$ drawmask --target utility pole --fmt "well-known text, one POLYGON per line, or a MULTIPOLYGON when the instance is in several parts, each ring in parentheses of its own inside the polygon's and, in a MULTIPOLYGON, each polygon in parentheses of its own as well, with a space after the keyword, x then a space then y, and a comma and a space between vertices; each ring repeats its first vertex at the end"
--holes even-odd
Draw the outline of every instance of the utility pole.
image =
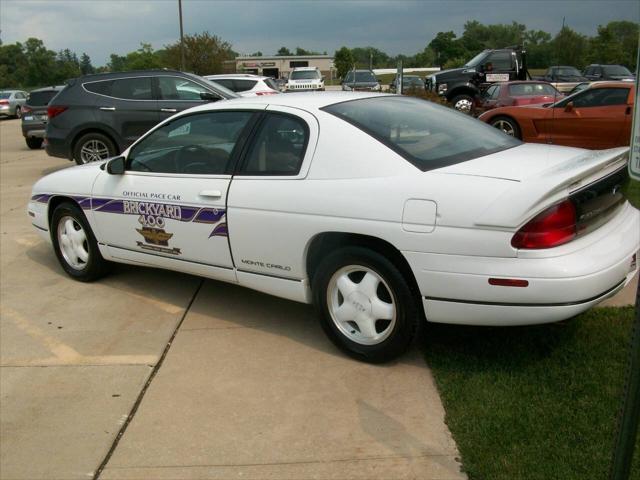
POLYGON ((369 70, 372 70, 372 52, 370 49, 370 61, 369 70))
POLYGON ((185 54, 184 47, 183 30, 182 7, 182 0, 178 0, 179 15, 180 33, 180 39, 181 61, 181 70, 185 72, 185 54))

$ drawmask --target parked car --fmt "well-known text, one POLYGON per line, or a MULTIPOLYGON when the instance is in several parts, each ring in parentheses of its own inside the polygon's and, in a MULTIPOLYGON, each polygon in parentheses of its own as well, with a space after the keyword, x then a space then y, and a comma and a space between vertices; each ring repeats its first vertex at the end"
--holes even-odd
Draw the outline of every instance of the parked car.
POLYGON ((438 72, 425 78, 425 89, 435 93, 447 99, 455 109, 464 113, 471 114, 476 100, 487 87, 496 82, 520 80, 526 80, 528 75, 526 60, 526 52, 520 46, 482 51, 474 57, 462 67, 438 72))
POLYGON ((0 92, 0 116, 6 116, 20 118, 22 113, 22 109, 27 99, 27 92, 20 90, 4 90, 0 92))
POLYGON ((249 74, 221 74, 219 75, 208 75, 203 77, 206 79, 227 88, 243 97, 249 97, 276 94, 280 93, 278 85, 272 78, 268 77, 249 74))
POLYGON ((545 82, 531 81, 515 81, 494 84, 488 88, 478 100, 474 109, 474 113, 481 113, 496 108, 504 106, 512 106, 547 103, 551 103, 565 97, 551 85, 545 82))
MULTIPOLYGON (((410 90, 422 90, 424 85, 423 80, 419 76, 415 75, 403 75, 402 79, 403 87, 403 92, 406 92, 410 90)), ((391 93, 397 93, 398 79, 396 75, 391 83, 389 87, 391 93)))
POLYGON ((294 68, 290 74, 285 85, 285 92, 302 91, 324 91, 325 89, 324 78, 316 67, 302 67, 298 68, 294 68))
POLYGON ((90 75, 69 81, 67 86, 52 101, 47 108, 48 120, 45 147, 49 155, 73 160, 81 164, 114 156, 123 151, 141 135, 161 121, 178 112, 193 106, 208 102, 239 97, 236 93, 196 75, 170 70, 153 70, 90 75))
POLYGON ((625 82, 599 82, 593 84, 588 88, 552 104, 497 108, 484 113, 478 118, 510 135, 528 142, 549 143, 593 149, 604 149, 629 145, 631 131, 632 113, 635 96, 633 84, 625 82))
POLYGON ((45 134, 46 125, 48 120, 47 109, 49 103, 65 86, 51 86, 33 90, 28 95, 28 97, 22 109, 21 129, 27 145, 31 149, 41 149, 45 134))
POLYGON ((341 84, 344 91, 381 91, 381 86, 372 70, 350 70, 345 76, 341 84))
POLYGON ((584 76, 588 79, 593 81, 608 80, 631 81, 635 81, 635 75, 622 65, 606 65, 592 64, 587 67, 584 72, 584 76))
POLYGON ((551 83, 556 89, 563 93, 566 93, 570 91, 578 84, 590 80, 583 76, 577 68, 570 66, 553 66, 548 68, 544 76, 536 79, 551 83))
POLYGON ((637 271, 635 256, 640 244, 640 213, 625 201, 620 188, 627 177, 628 147, 603 152, 523 143, 452 109, 408 96, 336 92, 247 98, 198 106, 162 122, 115 159, 54 172, 35 183, 28 207, 29 220, 44 239, 50 240, 63 270, 75 280, 90 281, 104 274, 110 261, 170 269, 226 281, 299 302, 315 302, 324 330, 336 345, 357 358, 375 362, 389 360, 406 350, 421 321, 483 325, 523 325, 558 321, 577 315, 623 288, 637 271))

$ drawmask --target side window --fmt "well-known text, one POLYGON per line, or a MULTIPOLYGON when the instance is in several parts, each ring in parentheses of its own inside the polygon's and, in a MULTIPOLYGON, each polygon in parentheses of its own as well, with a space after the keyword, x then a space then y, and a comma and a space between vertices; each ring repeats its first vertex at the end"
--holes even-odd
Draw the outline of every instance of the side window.
POLYGON ((15 94, 15 98, 18 99, 23 99, 25 98, 23 94, 21 93, 23 92, 16 92, 15 94))
POLYGON ((493 85, 487 90, 486 95, 488 100, 489 99, 493 100, 498 98, 499 89, 499 85, 493 85))
POLYGON ((107 80, 103 81, 91 82, 83 84, 83 86, 87 91, 98 94, 102 95, 111 96, 111 88, 114 82, 113 80, 107 80))
POLYGON ((206 88, 185 78, 175 77, 169 77, 164 76, 158 77, 160 98, 162 100, 202 101, 200 97, 200 93, 210 92, 206 88))
POLYGON ((594 68, 592 67, 587 67, 587 68, 584 73, 585 76, 589 75, 593 75, 594 71, 594 68))
POLYGON ((273 113, 269 113, 263 122, 247 155, 241 174, 248 175, 298 175, 304 156, 308 140, 309 130, 306 124, 303 120, 293 116, 273 113))
POLYGON ((111 92, 110 96, 121 99, 132 100, 152 100, 152 86, 150 77, 137 77, 133 78, 115 79, 111 87, 111 92))
POLYGON ((602 88, 598 89, 592 89, 586 90, 583 94, 578 96, 573 100, 574 106, 579 108, 618 105, 623 105, 627 103, 628 94, 630 90, 625 88, 602 88))
POLYGON ((257 81, 251 80, 246 80, 236 79, 235 81, 234 79, 235 87, 235 91, 238 92, 242 92, 251 90, 255 85, 256 85, 257 81))
POLYGON ((145 172, 212 175, 225 173, 235 146, 241 133, 254 113, 249 111, 219 111, 215 112, 198 113, 181 117, 161 127, 145 138, 130 151, 127 170, 145 172))
POLYGON ((230 90, 235 91, 235 87, 234 83, 232 79, 214 79, 210 81, 212 81, 230 90))
MULTIPOLYGON (((345 83, 348 83, 353 82, 353 71, 349 71, 345 77, 344 80, 345 83)), ((397 84, 397 78, 394 78, 394 83, 397 84)))

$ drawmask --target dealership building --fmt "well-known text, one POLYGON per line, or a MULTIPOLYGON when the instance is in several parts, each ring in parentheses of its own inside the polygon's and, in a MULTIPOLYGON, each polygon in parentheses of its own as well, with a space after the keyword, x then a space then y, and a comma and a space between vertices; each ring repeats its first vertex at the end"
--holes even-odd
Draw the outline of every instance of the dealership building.
POLYGON ((329 55, 308 55, 306 56, 244 56, 236 57, 235 61, 230 62, 226 62, 225 69, 235 68, 235 73, 246 73, 257 74, 277 78, 287 78, 294 68, 305 67, 317 67, 326 78, 332 78, 333 66, 333 57, 329 55))

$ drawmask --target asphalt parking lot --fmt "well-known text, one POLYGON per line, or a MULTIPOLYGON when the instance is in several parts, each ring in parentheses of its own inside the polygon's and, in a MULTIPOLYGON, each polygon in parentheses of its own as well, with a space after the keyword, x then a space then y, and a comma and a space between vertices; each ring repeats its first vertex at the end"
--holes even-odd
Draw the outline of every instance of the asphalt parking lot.
POLYGON ((168 271, 120 266, 106 279, 86 285, 67 278, 49 246, 34 233, 25 210, 32 184, 43 175, 72 165, 69 161, 47 157, 44 151, 28 151, 20 132, 19 120, 0 120, 0 314, 0 391, 1 401, 0 476, 4 479, 58 479, 117 478, 381 478, 462 479, 455 446, 444 422, 444 411, 430 372, 417 349, 393 364, 376 367, 347 359, 328 342, 316 321, 312 308, 230 285, 168 271))

